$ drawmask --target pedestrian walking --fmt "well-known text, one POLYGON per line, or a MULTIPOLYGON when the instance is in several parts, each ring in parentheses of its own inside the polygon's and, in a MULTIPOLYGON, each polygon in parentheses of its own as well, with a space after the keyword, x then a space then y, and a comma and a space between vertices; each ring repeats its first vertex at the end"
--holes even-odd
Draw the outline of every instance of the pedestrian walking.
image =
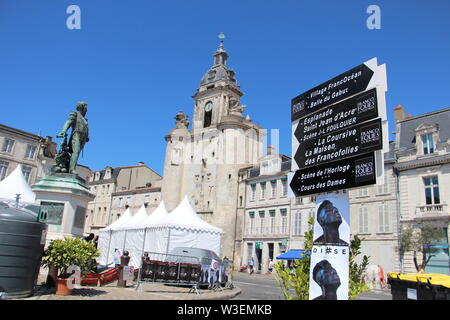
POLYGON ((253 256, 249 261, 248 265, 249 267, 249 271, 250 275, 253 273, 254 269, 254 261, 253 256))
POLYGON ((273 263, 272 259, 269 259, 268 269, 271 274, 273 270, 273 263))

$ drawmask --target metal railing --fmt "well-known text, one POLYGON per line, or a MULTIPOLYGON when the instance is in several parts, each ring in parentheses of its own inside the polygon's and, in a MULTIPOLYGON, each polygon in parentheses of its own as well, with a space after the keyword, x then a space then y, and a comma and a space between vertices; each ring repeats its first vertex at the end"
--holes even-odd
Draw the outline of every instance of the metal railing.
POLYGON ((425 217, 428 216, 439 216, 446 215, 450 214, 450 213, 446 210, 447 204, 443 203, 445 204, 433 204, 427 205, 417 206, 416 211, 416 215, 425 217))
POLYGON ((200 260, 196 257, 177 255, 152 252, 145 252, 142 258, 138 276, 138 282, 136 290, 140 287, 141 284, 146 282, 166 284, 171 284, 188 285, 192 286, 190 292, 193 291, 198 294, 198 286, 201 274, 201 265, 200 260))

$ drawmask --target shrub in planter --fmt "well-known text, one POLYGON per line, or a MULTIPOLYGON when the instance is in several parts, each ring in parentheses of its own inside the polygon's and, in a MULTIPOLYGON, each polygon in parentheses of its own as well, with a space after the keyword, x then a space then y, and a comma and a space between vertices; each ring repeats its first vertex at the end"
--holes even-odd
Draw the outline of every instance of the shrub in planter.
MULTIPOLYGON (((95 260, 100 254, 97 248, 95 248, 94 244, 86 241, 81 238, 77 238, 65 237, 64 240, 57 239, 52 241, 49 246, 44 252, 42 261, 42 265, 47 268, 51 266, 58 268, 57 285, 57 295, 58 293, 58 287, 64 286, 67 284, 67 280, 72 274, 68 269, 72 266, 80 267, 81 274, 92 272, 96 265, 95 260)), ((65 294, 70 294, 70 292, 66 292, 65 294)))

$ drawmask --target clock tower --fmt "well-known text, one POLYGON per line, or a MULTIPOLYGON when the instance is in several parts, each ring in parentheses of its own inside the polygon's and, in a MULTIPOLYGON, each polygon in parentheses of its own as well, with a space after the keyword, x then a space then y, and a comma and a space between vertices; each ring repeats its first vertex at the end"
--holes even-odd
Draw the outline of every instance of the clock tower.
POLYGON ((166 137, 167 142, 162 191, 162 197, 166 206, 169 211, 174 209, 186 195, 200 217, 209 223, 223 230, 221 255, 231 257, 235 246, 236 230, 242 229, 237 225, 241 220, 237 214, 238 198, 238 173, 241 168, 248 167, 257 163, 262 151, 263 130, 257 125, 253 123, 248 115, 244 117, 243 113, 246 106, 241 104, 240 100, 243 95, 235 77, 235 72, 227 67, 228 54, 225 50, 223 40, 214 54, 213 64, 200 80, 200 84, 193 96, 194 104, 192 123, 188 122, 188 116, 181 111, 176 115, 176 126, 166 137), (193 126, 190 131, 189 125, 193 126))

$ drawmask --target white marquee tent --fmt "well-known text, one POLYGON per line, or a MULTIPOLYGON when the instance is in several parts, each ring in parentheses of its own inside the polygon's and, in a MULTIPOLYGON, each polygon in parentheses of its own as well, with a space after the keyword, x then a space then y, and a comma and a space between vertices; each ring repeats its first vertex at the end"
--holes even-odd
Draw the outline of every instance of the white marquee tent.
POLYGON ((19 164, 14 171, 7 176, 4 180, 0 181, 0 198, 8 200, 16 200, 16 194, 20 194, 20 202, 34 203, 36 197, 26 180, 23 174, 22 170, 22 166, 23 165, 19 164))
MULTIPOLYGON (((126 233, 122 232, 113 235, 113 231, 115 231, 122 225, 128 222, 133 217, 131 212, 129 208, 128 208, 121 217, 115 221, 110 225, 100 230, 99 233, 98 248, 100 251, 100 256, 98 260, 100 265, 105 265, 109 264, 113 262, 114 254, 114 248, 119 248, 114 245, 120 244, 120 238, 124 239, 118 235, 126 233)), ((119 247, 122 248, 123 244, 119 247)))
POLYGON ((139 268, 141 263, 141 257, 145 249, 144 248, 145 244, 151 247, 150 239, 146 236, 148 228, 160 220, 168 215, 168 213, 162 200, 157 208, 149 215, 141 218, 143 219, 136 219, 136 224, 130 224, 124 227, 127 227, 125 239, 124 250, 128 251, 131 258, 129 265, 139 268))
POLYGON ((148 228, 146 236, 146 240, 145 251, 168 253, 175 247, 188 247, 206 249, 214 251, 220 257, 221 238, 222 230, 209 224, 200 218, 192 207, 186 196, 181 203, 171 213, 148 228))
POLYGON ((149 216, 144 205, 135 215, 132 215, 130 209, 127 209, 123 216, 109 226, 100 230, 99 242, 98 247, 101 253, 99 260, 100 265, 107 265, 114 262, 114 253, 116 249, 129 251, 130 257, 130 265, 138 267, 140 264, 140 259, 142 252, 146 230, 151 224, 156 222, 168 214, 164 205, 163 200, 149 216))
POLYGON ((211 225, 201 219, 196 213, 189 202, 186 196, 175 210, 168 214, 163 202, 148 216, 145 207, 142 207, 132 218, 128 208, 122 217, 114 223, 100 231, 99 242, 98 248, 102 252, 98 263, 105 265, 113 263, 114 259, 114 253, 116 249, 129 251, 130 257, 130 261, 129 265, 139 269, 141 262, 141 257, 144 252, 150 252, 167 253, 175 247, 189 247, 206 249, 211 250, 220 256, 221 238, 222 230, 211 225), (108 258, 106 258, 108 251, 108 258))

